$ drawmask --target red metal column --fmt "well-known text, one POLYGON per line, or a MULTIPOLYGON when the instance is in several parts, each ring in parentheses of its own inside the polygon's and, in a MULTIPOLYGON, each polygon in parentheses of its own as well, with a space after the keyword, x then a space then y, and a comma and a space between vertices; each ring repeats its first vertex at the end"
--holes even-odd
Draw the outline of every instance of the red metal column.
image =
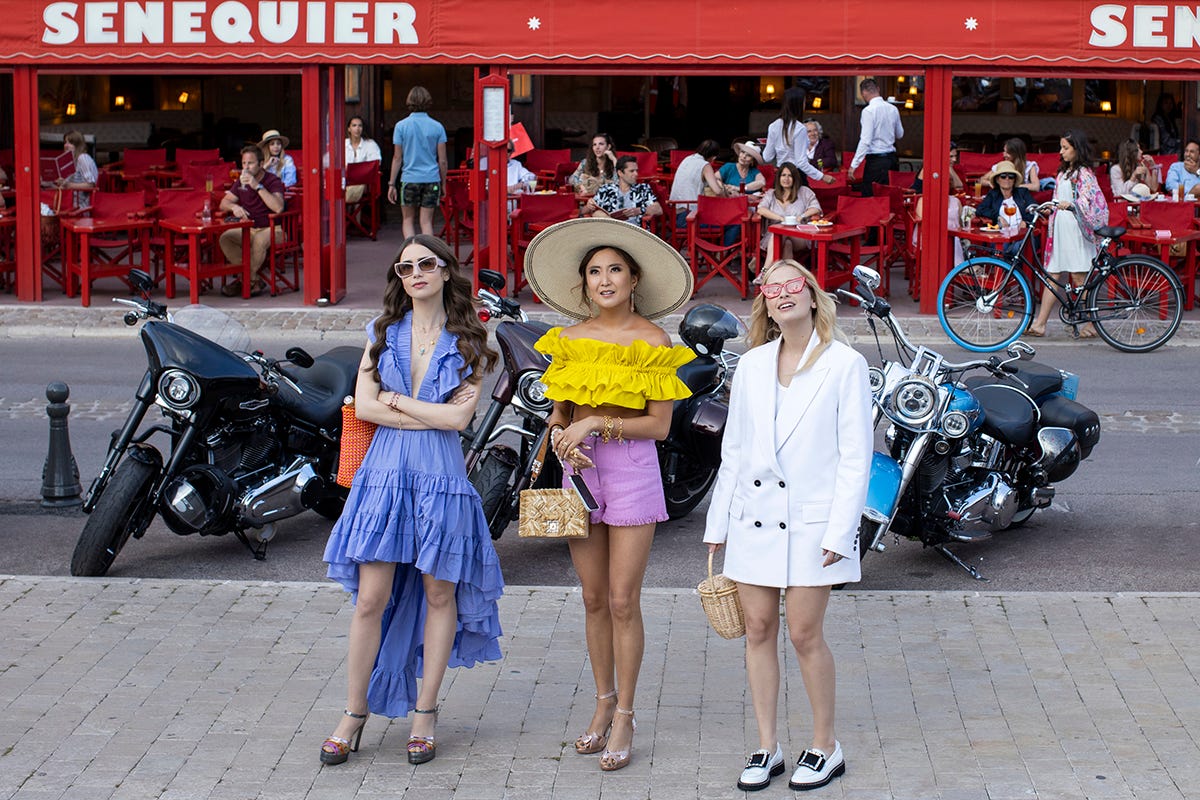
POLYGON ((329 110, 321 119, 321 150, 325 156, 324 184, 322 216, 327 219, 327 246, 324 259, 324 293, 332 304, 338 302, 346 295, 346 247, 344 165, 345 155, 344 141, 345 81, 345 68, 341 65, 322 66, 322 107, 329 110))
MULTIPOLYGON (((498 141, 484 141, 483 98, 485 89, 504 88, 507 101, 507 68, 492 66, 486 76, 482 76, 480 70, 476 69, 475 94, 474 168, 472 197, 477 221, 486 220, 486 250, 481 250, 480 225, 475 226, 475 269, 488 268, 507 275, 507 245, 508 233, 506 169, 507 157, 508 117, 503 120, 503 138, 498 141), (486 155, 487 172, 480 171, 479 166, 486 155), (479 184, 486 180, 486 191, 479 184)), ((508 103, 503 104, 507 113, 508 103)))
POLYGON ((304 172, 303 189, 301 197, 302 229, 305 233, 303 244, 303 303, 315 304, 325 291, 327 271, 324 261, 328 238, 326 220, 322 219, 323 172, 321 165, 324 152, 321 146, 321 126, 326 117, 321 101, 320 67, 316 64, 307 64, 301 67, 301 138, 307 154, 302 168, 304 172))
POLYGON ((39 161, 37 93, 37 70, 31 66, 19 66, 14 68, 14 170, 15 202, 17 210, 16 231, 16 295, 18 300, 26 302, 40 302, 43 298, 42 291, 39 188, 40 174, 37 169, 39 161))
POLYGON ((919 309, 922 314, 936 314, 936 296, 942 278, 952 265, 948 263, 950 255, 947 220, 949 177, 949 147, 951 128, 951 99, 952 75, 949 67, 929 67, 925 74, 925 95, 924 152, 923 166, 925 175, 921 230, 918 243, 921 253, 921 264, 919 309))

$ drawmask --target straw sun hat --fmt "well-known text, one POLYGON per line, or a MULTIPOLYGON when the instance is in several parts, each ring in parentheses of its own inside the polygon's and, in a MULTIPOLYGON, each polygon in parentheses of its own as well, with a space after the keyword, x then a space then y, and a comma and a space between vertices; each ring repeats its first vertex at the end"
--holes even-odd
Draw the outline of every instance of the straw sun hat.
POLYGON ((761 151, 757 144, 749 142, 738 142, 733 145, 735 151, 739 154, 744 152, 748 154, 753 158, 757 165, 762 166, 765 162, 761 151))
POLYGON ((282 141, 285 150, 289 144, 289 138, 281 134, 278 130, 273 129, 266 131, 263 135, 262 140, 258 143, 258 147, 263 150, 271 140, 278 139, 282 141))
POLYGON ((1120 195, 1122 199, 1135 202, 1148 200, 1152 197, 1152 192, 1146 184, 1142 183, 1137 183, 1131 187, 1127 193, 1120 195))
POLYGON ((642 273, 633 295, 638 313, 651 320, 670 313, 687 301, 693 292, 693 277, 686 261, 662 239, 636 225, 620 220, 597 218, 578 218, 555 224, 541 232, 532 241, 525 253, 525 274, 534 291, 546 305, 571 318, 582 320, 592 316, 583 294, 579 266, 585 254, 593 248, 608 246, 625 251, 639 264, 642 273))
POLYGON ((1005 174, 1010 174, 1016 177, 1017 181, 1021 180, 1021 176, 1016 167, 1011 161, 1002 161, 996 165, 993 173, 995 177, 998 177, 1005 174))

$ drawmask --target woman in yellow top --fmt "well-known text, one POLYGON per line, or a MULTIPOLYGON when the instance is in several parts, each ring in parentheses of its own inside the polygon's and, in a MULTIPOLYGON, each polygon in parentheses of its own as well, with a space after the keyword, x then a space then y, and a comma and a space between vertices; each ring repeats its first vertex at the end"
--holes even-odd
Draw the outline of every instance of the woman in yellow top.
POLYGON ((675 371, 695 356, 684 346, 673 346, 666 331, 648 321, 674 311, 692 295, 692 275, 681 256, 654 234, 620 220, 586 218, 559 223, 536 236, 526 254, 526 273, 535 292, 550 307, 581 322, 569 327, 551 329, 535 346, 553 360, 542 379, 555 406, 549 422, 552 447, 568 473, 579 471, 597 502, 587 539, 570 539, 571 558, 582 585, 587 646, 596 688, 596 709, 587 730, 574 741, 579 754, 603 752, 599 767, 608 772, 628 765, 634 728, 633 704, 644 648, 640 593, 656 523, 668 519, 655 443, 668 435, 674 401, 691 395, 675 371))

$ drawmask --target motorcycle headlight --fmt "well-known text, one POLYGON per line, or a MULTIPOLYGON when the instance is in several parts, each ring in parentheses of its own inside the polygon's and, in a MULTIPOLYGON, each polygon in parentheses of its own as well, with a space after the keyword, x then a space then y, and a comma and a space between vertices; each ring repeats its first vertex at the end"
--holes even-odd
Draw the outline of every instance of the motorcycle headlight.
POLYGON ((519 377, 516 395, 523 405, 531 410, 539 412, 549 411, 553 405, 553 401, 547 398, 545 394, 547 387, 540 379, 542 373, 534 372, 528 372, 519 377))
POLYGON ((937 391, 935 386, 925 378, 911 377, 897 384, 891 398, 891 404, 903 421, 914 426, 921 425, 928 421, 935 414, 937 403, 937 391))
POLYGON ((187 409, 194 405, 200 397, 200 390, 197 382, 192 376, 181 370, 173 369, 165 371, 160 377, 158 383, 158 395, 171 407, 177 409, 187 409))
POLYGON ((877 367, 870 367, 868 371, 868 377, 870 389, 873 395, 877 395, 884 387, 886 380, 883 370, 877 367))
POLYGON ((950 438, 960 438, 966 434, 969 430, 970 422, 966 414, 959 411, 951 411, 943 416, 941 420, 941 429, 944 435, 950 438))

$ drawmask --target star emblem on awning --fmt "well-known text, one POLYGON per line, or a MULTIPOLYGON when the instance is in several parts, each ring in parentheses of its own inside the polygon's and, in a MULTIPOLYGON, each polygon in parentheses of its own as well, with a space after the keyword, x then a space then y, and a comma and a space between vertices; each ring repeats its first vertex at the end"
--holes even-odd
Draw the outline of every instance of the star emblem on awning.
POLYGON ((978 20, 973 17, 967 17, 964 24, 966 29, 972 31, 976 30, 978 26, 978 20))
POLYGON ((541 25, 541 20, 535 16, 530 18, 527 23, 529 30, 536 30, 540 29, 541 25))

